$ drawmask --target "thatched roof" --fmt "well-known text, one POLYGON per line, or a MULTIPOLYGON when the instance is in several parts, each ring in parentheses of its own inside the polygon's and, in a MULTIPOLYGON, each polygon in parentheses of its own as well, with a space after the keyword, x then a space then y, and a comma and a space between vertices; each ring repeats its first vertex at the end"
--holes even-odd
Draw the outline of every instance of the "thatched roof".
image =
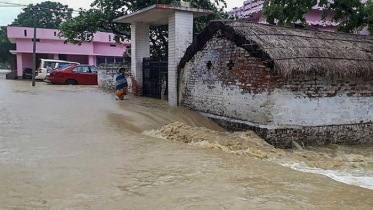
POLYGON ((181 68, 200 50, 203 48, 207 41, 211 39, 214 34, 219 31, 239 46, 247 50, 252 56, 259 57, 269 66, 273 68, 276 72, 285 77, 299 73, 315 74, 329 76, 347 76, 360 77, 373 76, 373 37, 359 35, 328 32, 323 32, 274 26, 246 22, 228 21, 214 21, 209 24, 195 39, 191 46, 187 50, 180 63, 181 68))

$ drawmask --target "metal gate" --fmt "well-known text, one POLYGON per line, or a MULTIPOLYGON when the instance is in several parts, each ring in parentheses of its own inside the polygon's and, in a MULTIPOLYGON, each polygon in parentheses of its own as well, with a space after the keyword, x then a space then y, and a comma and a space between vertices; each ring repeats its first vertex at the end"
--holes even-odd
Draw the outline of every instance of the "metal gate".
POLYGON ((148 58, 144 58, 143 61, 143 96, 148 97, 160 99, 167 99, 168 91, 168 62, 166 61, 158 61, 152 60, 148 58))

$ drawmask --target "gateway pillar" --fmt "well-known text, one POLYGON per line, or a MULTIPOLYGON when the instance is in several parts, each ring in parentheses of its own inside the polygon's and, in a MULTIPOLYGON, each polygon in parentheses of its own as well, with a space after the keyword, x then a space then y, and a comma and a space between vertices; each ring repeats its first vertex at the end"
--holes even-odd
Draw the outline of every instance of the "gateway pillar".
POLYGON ((150 57, 150 51, 149 28, 150 25, 155 26, 169 25, 168 50, 168 98, 170 106, 177 106, 178 98, 178 65, 188 46, 192 43, 193 37, 193 18, 205 16, 213 13, 214 11, 194 8, 191 8, 188 2, 181 1, 171 5, 157 4, 143 9, 119 18, 115 19, 114 22, 121 23, 131 23, 131 71, 135 74, 138 84, 143 85, 143 72, 142 65, 144 57, 150 57))
POLYGON ((135 22, 131 24, 131 70, 134 74, 137 82, 137 84, 142 85, 143 83, 143 71, 142 66, 143 58, 148 57, 150 57, 149 30, 149 24, 145 23, 137 22, 135 22))
POLYGON ((177 95, 178 93, 177 89, 178 85, 178 65, 181 59, 184 55, 187 48, 193 41, 193 13, 189 12, 179 11, 175 11, 175 13, 169 16, 169 38, 168 42, 169 47, 168 60, 168 98, 170 106, 177 106, 178 97, 177 95))

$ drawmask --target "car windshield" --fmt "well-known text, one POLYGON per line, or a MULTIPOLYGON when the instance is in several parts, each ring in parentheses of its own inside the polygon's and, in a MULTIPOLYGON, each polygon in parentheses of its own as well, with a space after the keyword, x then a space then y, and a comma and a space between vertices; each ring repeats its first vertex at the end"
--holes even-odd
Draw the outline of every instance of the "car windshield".
POLYGON ((43 68, 47 68, 48 66, 53 70, 61 70, 72 65, 78 65, 78 63, 68 62, 63 62, 57 61, 59 62, 55 61, 54 62, 52 61, 47 61, 45 62, 44 63, 43 68))
POLYGON ((55 69, 57 64, 56 62, 45 62, 43 66, 43 68, 47 68, 48 66, 52 69, 55 69))
POLYGON ((91 66, 90 68, 92 73, 97 73, 97 69, 98 68, 94 67, 91 66))
POLYGON ((77 66, 79 67, 75 67, 73 70, 73 72, 78 72, 87 73, 91 73, 90 68, 87 66, 77 66))
POLYGON ((59 70, 57 71, 61 70, 64 70, 70 67, 70 65, 67 66, 59 67, 53 70, 59 70))
POLYGON ((56 67, 61 69, 71 66, 69 65, 73 65, 70 63, 59 63, 58 67, 56 67))

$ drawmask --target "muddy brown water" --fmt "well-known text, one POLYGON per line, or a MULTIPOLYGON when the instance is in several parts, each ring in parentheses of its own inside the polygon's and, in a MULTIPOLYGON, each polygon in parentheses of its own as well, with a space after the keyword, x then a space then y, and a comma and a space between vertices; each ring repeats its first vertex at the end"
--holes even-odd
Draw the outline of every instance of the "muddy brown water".
MULTIPOLYGON (((116 101, 113 95, 94 86, 63 86, 49 85, 39 82, 32 88, 29 81, 8 81, 0 76, 0 209, 179 209, 369 209, 373 209, 373 191, 356 186, 340 183, 325 176, 292 170, 279 164, 295 159, 291 156, 298 153, 305 154, 300 151, 277 151, 259 140, 252 142, 256 135, 248 134, 227 134, 214 123, 194 112, 180 107, 169 107, 165 102, 143 98, 133 98, 123 101, 116 101), (168 138, 155 138, 163 126, 169 127, 168 138), (249 154, 250 149, 260 150, 264 158, 249 154), (177 135, 184 132, 183 139, 198 139, 202 141, 179 141, 177 135), (188 126, 186 130, 171 128, 174 122, 180 122, 179 127, 188 126), (243 147, 234 139, 249 139, 243 147), (217 134, 212 141, 208 139, 211 133, 217 134), (202 135, 203 130, 195 127, 204 127, 208 129, 202 135), (197 134, 206 138, 196 138, 197 134), (282 153, 286 158, 277 156, 282 153)), ((313 148, 305 153, 314 153, 319 155, 311 158, 313 162, 331 160, 322 156, 338 157, 339 151, 355 153, 354 158, 371 154, 371 147, 359 147, 334 148, 340 146, 331 146, 331 148, 313 148)), ((370 169, 369 160, 358 160, 354 163, 367 164, 359 167, 370 169)), ((344 168, 330 163, 324 169, 344 168)))

